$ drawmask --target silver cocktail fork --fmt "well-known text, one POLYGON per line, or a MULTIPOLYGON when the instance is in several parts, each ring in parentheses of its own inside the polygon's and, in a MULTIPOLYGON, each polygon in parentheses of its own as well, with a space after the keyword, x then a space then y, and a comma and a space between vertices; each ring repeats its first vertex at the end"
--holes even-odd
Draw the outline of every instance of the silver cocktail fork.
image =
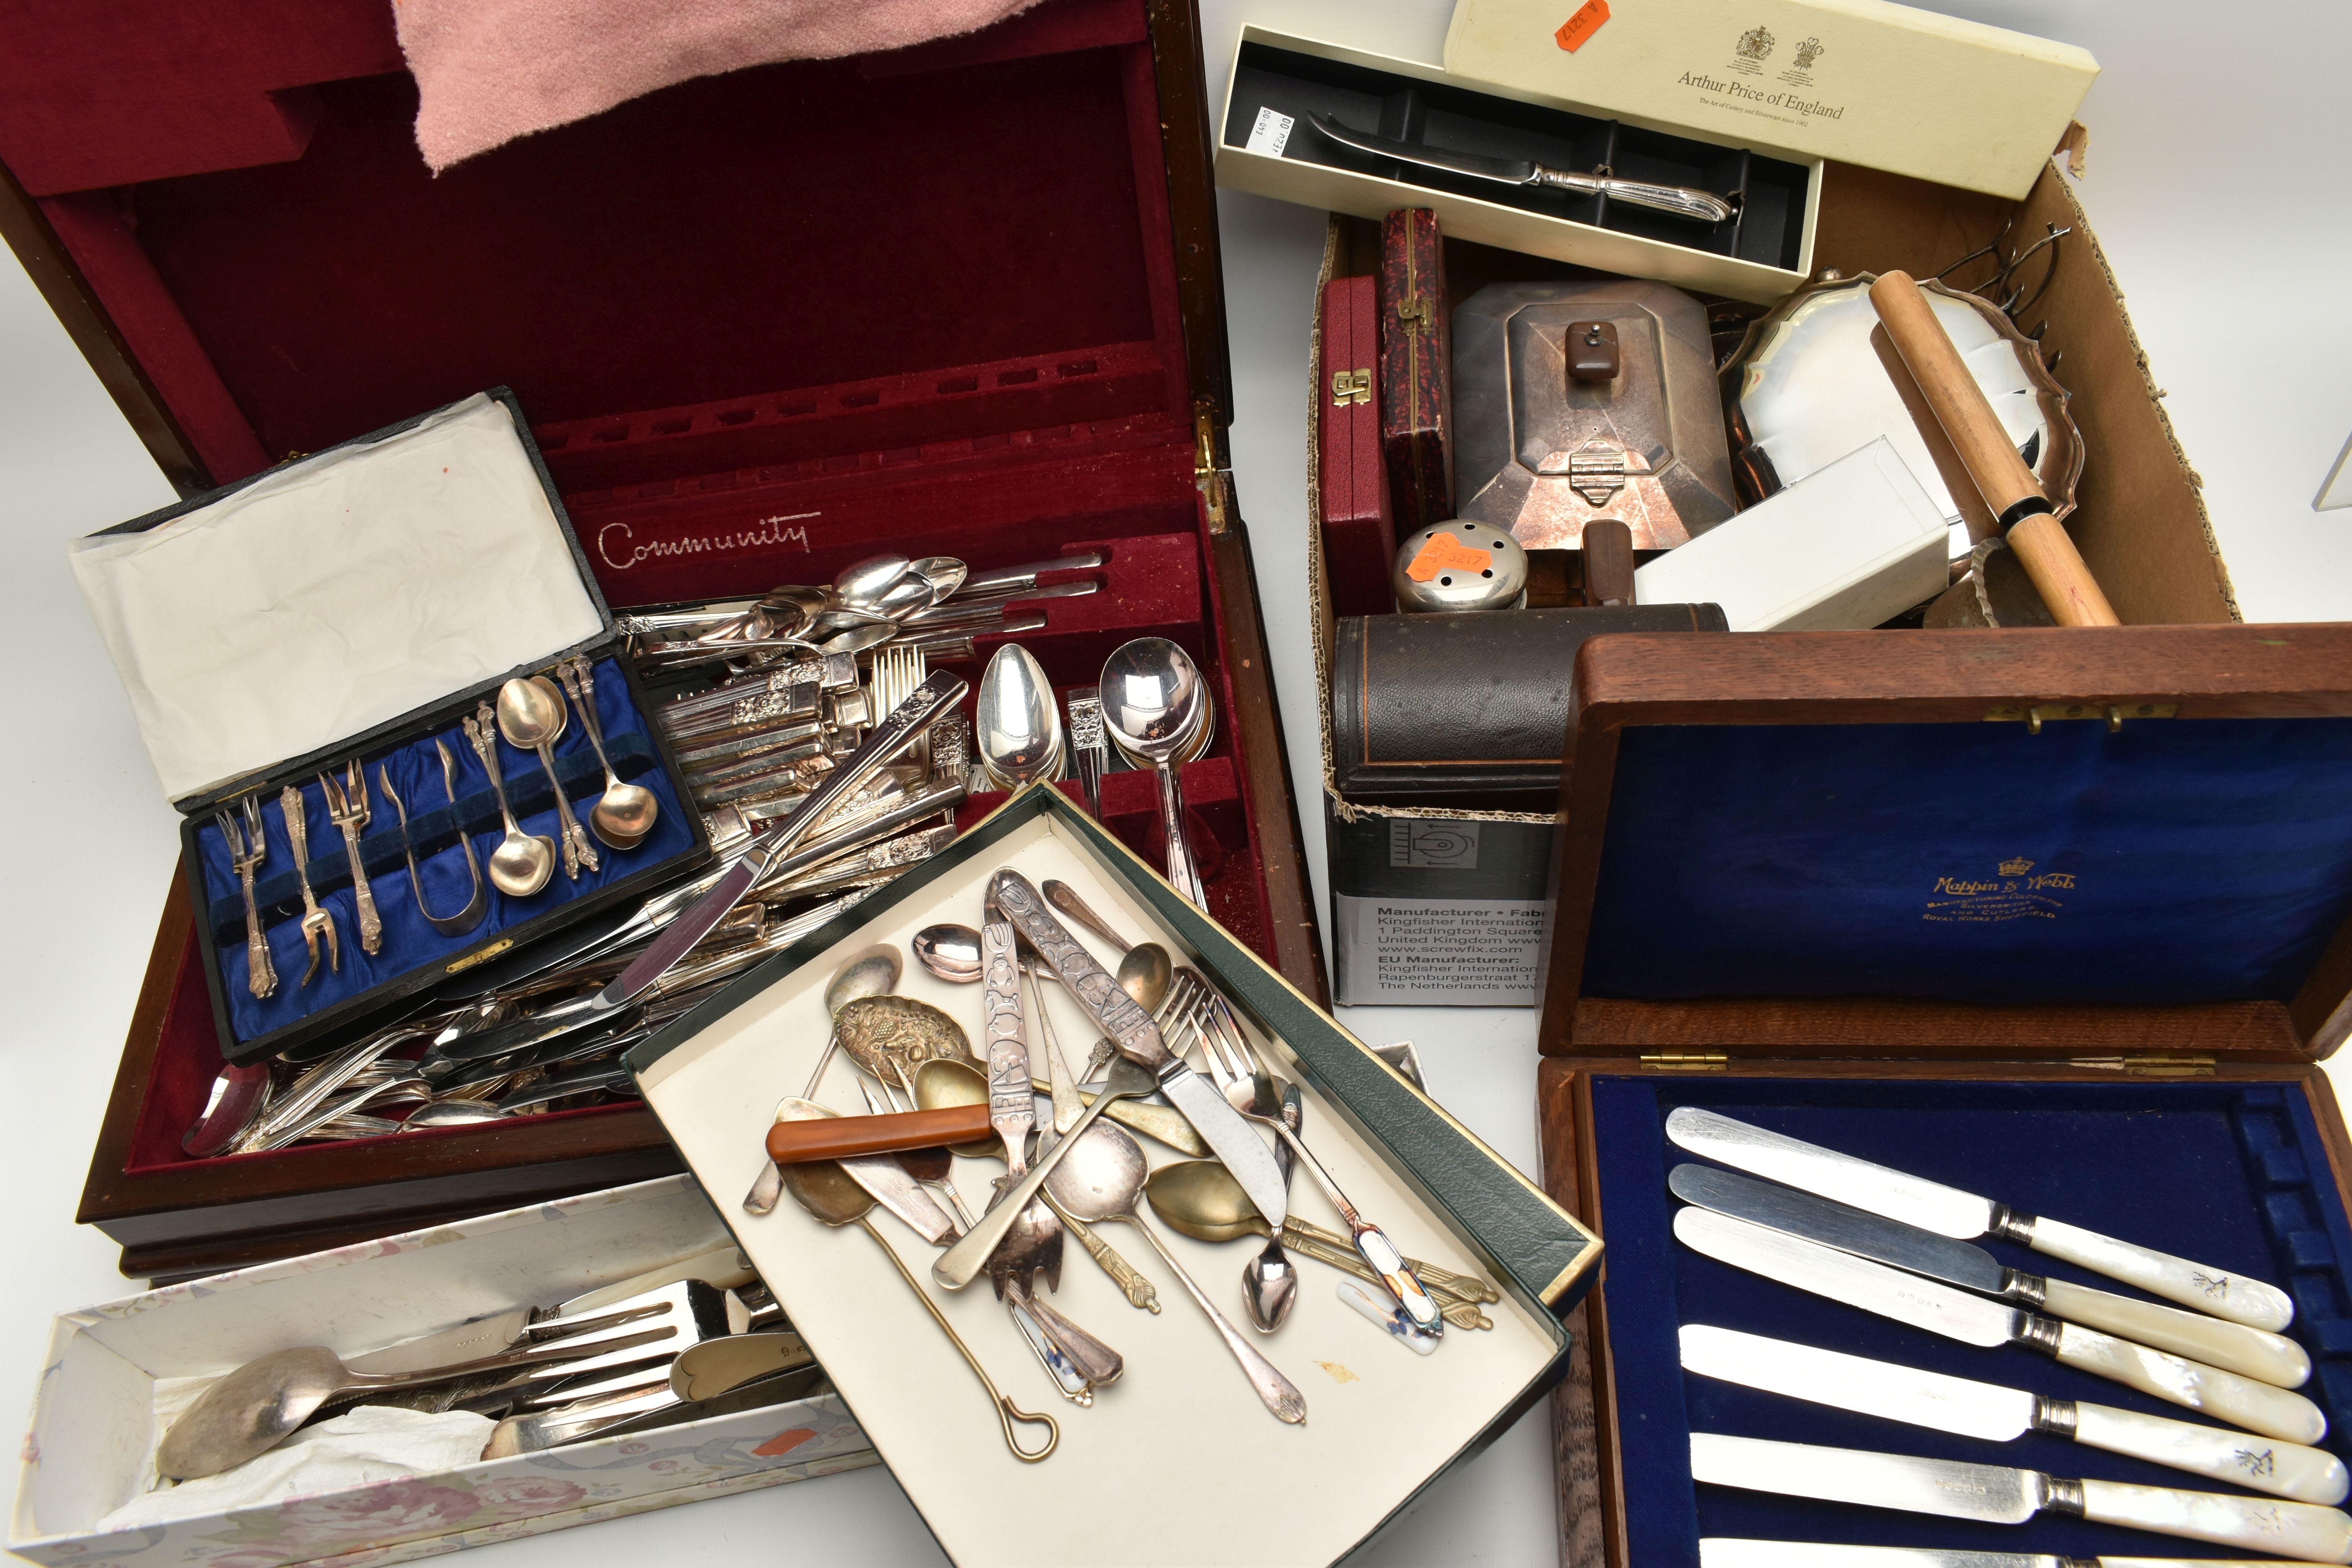
POLYGON ((361 762, 355 757, 346 763, 344 782, 339 783, 331 771, 319 773, 330 820, 341 830, 352 879, 362 950, 372 956, 381 951, 383 925, 374 902, 361 848, 361 833, 371 818, 367 781, 361 762))
POLYGON ((257 907, 254 888, 254 874, 266 858, 267 849, 263 818, 257 798, 248 795, 239 803, 244 821, 241 830, 237 817, 226 810, 216 812, 216 822, 226 842, 233 868, 238 875, 246 914, 249 994, 258 1000, 272 995, 279 984, 257 907))
POLYGON ((289 784, 280 795, 281 809, 296 867, 305 913, 299 924, 310 953, 310 963, 299 986, 306 987, 316 975, 320 962, 320 937, 323 932, 331 967, 339 973, 340 955, 336 927, 331 915, 318 906, 308 875, 306 805, 300 787, 289 784))

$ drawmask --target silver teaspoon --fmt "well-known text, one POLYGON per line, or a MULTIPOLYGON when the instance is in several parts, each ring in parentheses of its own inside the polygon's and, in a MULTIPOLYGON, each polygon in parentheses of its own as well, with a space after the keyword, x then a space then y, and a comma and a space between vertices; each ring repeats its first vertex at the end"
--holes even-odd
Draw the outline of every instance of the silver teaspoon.
POLYGON ((1045 1186, 1060 1207, 1091 1224, 1121 1219, 1140 1231, 1200 1307, 1243 1369, 1255 1392, 1272 1414, 1286 1423, 1303 1424, 1307 1411, 1302 1394, 1223 1317, 1137 1209, 1150 1169, 1140 1148, 1121 1128, 1097 1121, 1087 1126, 1046 1178, 1045 1186))
POLYGON ((538 894, 551 879, 556 861, 555 845, 550 838, 524 834, 505 795, 498 758, 495 711, 487 701, 480 704, 476 715, 462 721, 467 739, 481 761, 499 804, 507 832, 489 858, 488 874, 491 884, 508 897, 525 898, 538 894))
POLYGON ((507 742, 521 750, 535 751, 553 793, 562 837, 563 867, 568 878, 576 881, 582 866, 595 871, 600 862, 584 829, 574 816, 553 761, 552 746, 568 726, 567 710, 559 691, 542 678, 515 679, 503 683, 496 707, 498 726, 507 742))
POLYGON ((584 658, 575 658, 559 666, 558 672, 565 692, 580 710, 584 727, 605 776, 605 790, 591 811, 588 824, 598 838, 616 851, 631 850, 652 830, 659 814, 659 799, 649 788, 620 781, 606 754, 595 710, 592 668, 584 658))

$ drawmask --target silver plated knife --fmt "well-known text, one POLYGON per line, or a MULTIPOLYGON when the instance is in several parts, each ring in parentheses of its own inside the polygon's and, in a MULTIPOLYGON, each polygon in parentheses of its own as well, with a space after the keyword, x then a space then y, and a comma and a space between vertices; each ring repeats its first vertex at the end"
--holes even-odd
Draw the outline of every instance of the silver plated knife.
POLYGON ((2210 1316, 2123 1297, 2008 1268, 1981 1247, 1732 1172, 1685 1163, 1669 1173, 1669 1189, 1685 1202, 1985 1294, 2285 1388, 2301 1387, 2313 1368, 2308 1352, 2290 1339, 2210 1316))
POLYGON ((1309 114, 1308 121, 1327 138, 1360 152, 1430 168, 1511 185, 1550 187, 1586 196, 1600 195, 1701 222, 1718 225, 1734 216, 1733 204, 1704 190, 1553 169, 1528 160, 1512 160, 1460 153, 1358 131, 1328 116, 1309 114))
POLYGON ((1674 1217, 1676 1238, 1702 1254, 1770 1279, 1970 1344, 1987 1348, 2014 1343, 2031 1346, 2062 1363, 2282 1441, 2308 1445, 2326 1436, 2326 1418, 2310 1400, 2300 1394, 1998 1302, 1747 1222, 1697 1208, 1683 1208, 1674 1217))
POLYGON ((1700 1568, 2304 1568, 2283 1560, 2226 1560, 2105 1556, 2084 1560, 2049 1555, 1922 1548, 1895 1548, 1727 1538, 1703 1538, 1700 1542, 1700 1568))
POLYGON ((2251 1548, 2305 1562, 2352 1563, 2352 1518, 2336 1510, 2286 1501, 2054 1477, 2041 1471, 1699 1433, 1691 1436, 1692 1477, 1701 1482, 1820 1500, 1997 1523, 2021 1524, 2043 1511, 2187 1539, 2251 1548))
POLYGON ((1693 1153, 1944 1236, 1964 1239, 1990 1235, 2070 1262, 2200 1311, 2273 1332, 2287 1327, 2294 1313, 2292 1300, 2277 1287, 2051 1220, 2022 1214, 2000 1203, 1843 1154, 1694 1107, 1681 1107, 1670 1113, 1665 1129, 1669 1139, 1693 1153))
POLYGON ((2343 1462, 2324 1450, 2093 1404, 2047 1398, 2029 1392, 1706 1325, 1686 1324, 1680 1331, 1681 1362, 1685 1371, 1777 1394, 1988 1441, 2006 1442, 2036 1431, 2302 1502, 2331 1506, 2343 1501, 2352 1485, 2343 1462))

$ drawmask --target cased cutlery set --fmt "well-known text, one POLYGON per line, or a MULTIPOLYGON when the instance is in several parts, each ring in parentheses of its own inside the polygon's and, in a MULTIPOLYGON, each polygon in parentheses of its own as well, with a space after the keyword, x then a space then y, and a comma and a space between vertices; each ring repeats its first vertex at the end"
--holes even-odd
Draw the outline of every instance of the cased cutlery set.
MULTIPOLYGON (((2327 1434, 2325 1414, 2296 1390, 2312 1376, 2310 1354, 2284 1334, 2294 1306, 2277 1287, 2072 1226, 1688 1105, 1666 1117, 1665 1136, 1683 1151, 1753 1174, 1685 1163, 1669 1173, 1680 1244, 1750 1274, 1980 1348, 2017 1345, 2225 1424, 2215 1426, 2028 1392, 1690 1321, 1679 1331, 1685 1372, 1822 1405, 1998 1443, 2037 1431, 2266 1495, 2261 1497, 2058 1478, 2035 1470, 1693 1432, 1690 1473, 1700 1482, 1969 1520, 2021 1525, 2044 1511, 2260 1552, 2269 1559, 2352 1563, 2352 1518, 2336 1508, 2352 1489, 2344 1462, 2316 1446, 2327 1434), (1964 1238, 1980 1236, 2019 1244, 2196 1310, 2186 1310, 2008 1268, 1964 1238)), ((1780 1563, 2055 1563, 2058 1560, 1715 1539, 1700 1543, 1706 1568, 1772 1568, 1780 1563)))

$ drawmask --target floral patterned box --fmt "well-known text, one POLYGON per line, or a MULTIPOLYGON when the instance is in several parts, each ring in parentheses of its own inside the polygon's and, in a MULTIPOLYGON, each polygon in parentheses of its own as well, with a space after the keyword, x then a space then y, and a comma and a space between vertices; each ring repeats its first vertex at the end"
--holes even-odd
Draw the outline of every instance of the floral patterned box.
POLYGON ((348 1357, 521 1303, 545 1306, 730 1244, 726 1229, 691 1177, 675 1176, 488 1215, 167 1288, 58 1317, 26 1444, 7 1542, 10 1552, 45 1564, 207 1564, 209 1568, 273 1568, 307 1562, 368 1568, 877 1463, 875 1449, 837 1395, 830 1394, 677 1426, 257 1506, 100 1533, 98 1521, 151 1484, 157 1381, 226 1371, 262 1352, 300 1343, 321 1343, 348 1357))

